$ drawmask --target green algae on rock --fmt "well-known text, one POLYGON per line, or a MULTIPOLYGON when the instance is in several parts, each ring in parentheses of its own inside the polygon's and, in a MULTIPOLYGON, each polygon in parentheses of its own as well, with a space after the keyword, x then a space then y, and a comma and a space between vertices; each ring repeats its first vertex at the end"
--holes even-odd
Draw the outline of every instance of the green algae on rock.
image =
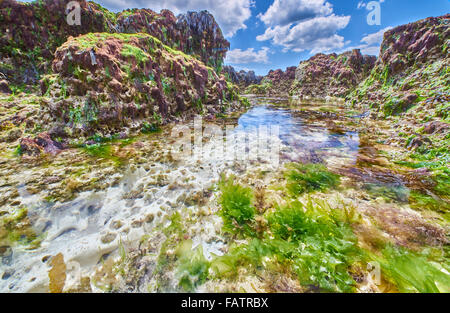
POLYGON ((43 93, 48 95, 57 103, 49 103, 47 109, 57 122, 68 125, 79 130, 81 125, 92 130, 104 132, 106 126, 111 131, 126 126, 138 127, 133 122, 143 125, 150 118, 157 117, 166 119, 186 111, 199 111, 199 104, 220 111, 220 105, 226 106, 234 95, 234 89, 229 90, 227 81, 217 75, 215 71, 194 58, 164 45, 156 38, 146 34, 121 34, 93 33, 70 39, 56 51, 53 69, 58 74, 44 78, 41 84, 43 93))

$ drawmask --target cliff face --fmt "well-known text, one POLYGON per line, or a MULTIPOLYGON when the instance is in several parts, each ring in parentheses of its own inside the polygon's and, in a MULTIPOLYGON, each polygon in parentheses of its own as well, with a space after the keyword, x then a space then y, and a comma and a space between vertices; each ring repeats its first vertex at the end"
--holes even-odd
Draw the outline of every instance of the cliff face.
POLYGON ((187 54, 196 55, 207 65, 216 68, 220 72, 224 58, 230 46, 229 42, 224 38, 220 28, 211 14, 206 11, 196 12, 189 12, 175 17, 171 11, 163 10, 158 14, 148 9, 135 9, 124 11, 118 14, 117 23, 117 31, 125 33, 147 33, 159 39, 165 44, 169 46, 182 51, 187 54))
POLYGON ((339 55, 335 54, 318 54, 306 61, 301 62, 295 73, 295 79, 291 89, 291 93, 301 97, 324 98, 328 96, 332 96, 341 97, 346 95, 363 80, 368 76, 374 65, 376 60, 375 56, 362 55, 359 50, 352 50, 339 55))
POLYGON ((18 84, 32 84, 38 81, 40 75, 49 71, 55 50, 71 36, 76 36, 93 32, 124 33, 135 33, 140 32, 147 33, 161 40, 164 44, 191 55, 195 55, 206 64, 220 70, 229 45, 212 15, 205 11, 199 12, 192 12, 176 17, 170 11, 164 10, 159 14, 147 9, 137 10, 129 10, 116 14, 108 11, 97 4, 83 0, 78 1, 81 9, 81 25, 69 25, 66 20, 66 6, 69 0, 43 0, 30 3, 21 3, 14 0, 5 0, 0 3, 0 73, 4 74, 11 83, 18 84))
POLYGON ((448 46, 450 42, 450 13, 444 16, 428 18, 420 21, 397 27, 385 33, 379 57, 371 74, 365 81, 361 83, 355 91, 349 98, 353 104, 367 108, 376 108, 386 116, 402 113, 414 106, 418 106, 420 110, 426 110, 431 114, 436 114, 442 117, 448 116, 449 107, 450 75, 449 67, 448 46))
POLYGON ((12 0, 5 0, 0 2, 0 72, 4 74, 10 82, 30 84, 36 83, 39 78, 39 74, 49 70, 54 51, 69 37, 90 32, 101 32, 110 30, 112 24, 110 19, 105 14, 105 10, 95 3, 84 1, 78 1, 81 9, 81 25, 70 26, 66 20, 66 6, 69 0, 46 0, 29 3, 23 3, 12 0))
POLYGON ((103 132, 118 130, 122 127, 141 127, 140 123, 147 121, 159 122, 174 115, 192 110, 201 111, 210 105, 218 114, 222 100, 230 99, 233 95, 225 79, 218 76, 214 70, 195 58, 162 44, 157 38, 146 34, 122 34, 93 33, 70 39, 56 51, 52 67, 55 74, 45 76, 41 83, 42 93, 53 99, 43 105, 53 118, 53 122, 70 127, 80 132, 97 130, 103 132))

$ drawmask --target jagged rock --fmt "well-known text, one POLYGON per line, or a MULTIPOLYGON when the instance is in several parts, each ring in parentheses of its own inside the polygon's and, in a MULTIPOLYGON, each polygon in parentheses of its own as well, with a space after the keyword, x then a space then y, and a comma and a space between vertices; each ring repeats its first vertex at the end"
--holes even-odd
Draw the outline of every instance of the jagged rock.
POLYGON ((64 147, 62 144, 52 140, 49 134, 44 132, 40 134, 33 139, 28 137, 21 139, 20 144, 20 150, 22 154, 26 154, 31 156, 35 156, 39 155, 44 152, 54 155, 60 152, 64 147))
POLYGON ((175 17, 173 13, 167 10, 162 10, 159 14, 149 9, 135 9, 131 10, 127 10, 118 14, 117 23, 117 31, 125 33, 147 33, 159 39, 165 44, 182 51, 187 54, 197 54, 204 63, 215 68, 221 68, 225 56, 230 46, 229 42, 224 38, 221 30, 214 18, 208 11, 194 12, 189 12, 175 17))
POLYGON ((269 96, 284 95, 288 94, 291 86, 295 77, 295 73, 296 67, 289 67, 284 71, 280 69, 274 70, 270 70, 268 74, 264 77, 262 79, 258 84, 254 84, 249 86, 246 91, 247 93, 256 94, 263 94, 269 96))
POLYGON ((11 94, 12 92, 7 81, 5 80, 0 80, 0 92, 2 93, 11 94))
POLYGON ((435 114, 444 117, 448 115, 445 105, 449 99, 450 74, 448 70, 450 63, 448 56, 448 47, 450 43, 450 14, 439 17, 432 17, 408 24, 399 26, 388 31, 384 35, 384 39, 381 45, 380 55, 370 76, 364 81, 359 86, 348 98, 352 104, 364 107, 378 108, 385 115, 400 114, 414 106, 420 107, 433 115, 431 111, 442 106, 435 114))
POLYGON ((0 71, 7 75, 10 82, 31 84, 36 83, 40 73, 47 72, 55 50, 60 45, 69 37, 90 32, 99 32, 110 31, 112 23, 105 14, 106 10, 97 4, 83 0, 77 1, 81 10, 81 25, 69 25, 66 20, 66 7, 70 0, 49 0, 35 1, 31 3, 24 3, 13 0, 0 1, 0 71))
POLYGON ((449 130, 450 129, 450 125, 446 123, 442 122, 434 121, 435 122, 431 122, 425 125, 423 132, 423 133, 427 134, 442 133, 449 130))
POLYGON ((197 110, 199 105, 221 106, 222 100, 230 99, 234 91, 228 89, 228 84, 223 76, 219 77, 216 72, 200 61, 179 51, 175 51, 161 43, 157 38, 146 34, 120 34, 92 33, 67 40, 64 45, 57 49, 52 67, 55 74, 44 77, 41 83, 41 90, 55 100, 44 105, 57 122, 70 126, 81 125, 80 132, 96 129, 102 131, 108 128, 122 131, 121 127, 129 125, 133 121, 142 122, 156 115, 163 119, 167 119, 176 114, 188 110, 197 110), (92 55, 95 55, 95 63, 92 62, 92 55))
MULTIPOLYGON (((66 20, 66 6, 72 0, 45 0, 28 3, 23 3, 12 0, 0 1, 0 73, 4 73, 11 82, 18 83, 35 84, 40 74, 47 74, 51 67, 55 50, 71 36, 75 37, 79 35, 96 32, 119 33, 147 33, 159 39, 166 45, 191 55, 196 55, 206 64, 214 68, 220 72, 225 55, 229 48, 230 44, 223 36, 220 28, 211 14, 206 11, 196 12, 190 12, 175 17, 172 12, 163 9, 160 14, 148 9, 138 9, 128 10, 118 13, 113 13, 93 2, 82 0, 76 1, 80 6, 81 12, 81 25, 69 25, 66 20)), ((95 55, 91 55, 91 62, 96 63, 95 55)))
POLYGON ((318 54, 306 61, 301 62, 296 70, 294 83, 292 84, 291 93, 301 97, 324 98, 328 96, 332 96, 341 97, 346 95, 370 74, 376 60, 375 56, 361 55, 359 48, 339 55, 335 54, 318 54))
POLYGON ((254 71, 246 71, 242 70, 238 72, 236 72, 234 68, 231 66, 224 66, 223 71, 228 78, 235 84, 239 86, 240 88, 244 88, 252 84, 258 84, 261 82, 262 78, 261 76, 257 76, 254 71))

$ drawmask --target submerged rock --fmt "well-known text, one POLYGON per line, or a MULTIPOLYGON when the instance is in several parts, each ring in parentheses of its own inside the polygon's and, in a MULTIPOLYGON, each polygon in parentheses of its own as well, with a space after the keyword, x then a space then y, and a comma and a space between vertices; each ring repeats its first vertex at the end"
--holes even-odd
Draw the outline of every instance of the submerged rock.
POLYGON ((9 83, 5 80, 0 80, 0 93, 2 93, 11 94, 12 92, 10 88, 9 87, 9 83))
POLYGON ((54 155, 60 152, 64 147, 62 144, 51 139, 50 135, 47 133, 41 133, 33 139, 29 138, 22 138, 20 142, 20 153, 25 154, 32 156, 36 156, 42 153, 48 153, 54 155))

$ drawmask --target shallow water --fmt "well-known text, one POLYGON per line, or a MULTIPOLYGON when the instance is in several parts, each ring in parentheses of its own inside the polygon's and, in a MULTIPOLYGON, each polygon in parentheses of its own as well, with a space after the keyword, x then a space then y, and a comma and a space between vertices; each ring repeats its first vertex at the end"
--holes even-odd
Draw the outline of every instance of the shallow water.
MULTIPOLYGON (((100 191, 89 191, 80 193, 75 200, 64 203, 48 203, 38 194, 28 195, 23 185, 17 186, 22 202, 28 206, 29 215, 35 216, 33 227, 36 232, 45 236, 40 247, 34 250, 27 250, 20 245, 13 247, 11 252, 2 257, 0 291, 7 292, 48 292, 48 274, 50 257, 62 252, 67 266, 66 286, 76 285, 82 276, 89 276, 102 261, 110 255, 116 255, 122 243, 135 243, 158 225, 167 221, 166 217, 186 207, 198 207, 211 205, 212 196, 207 191, 216 183, 223 172, 241 175, 256 170, 276 171, 281 170, 284 162, 293 162, 324 163, 330 167, 355 164, 360 146, 358 133, 349 131, 338 133, 331 131, 323 124, 309 122, 290 109, 277 107, 260 100, 261 104, 254 107, 240 117, 232 133, 237 138, 243 135, 247 137, 246 142, 250 144, 262 136, 266 144, 279 146, 279 158, 264 158, 264 153, 255 158, 251 156, 251 148, 242 150, 242 141, 227 142, 228 147, 241 151, 249 152, 250 156, 236 161, 207 155, 202 158, 191 156, 176 162, 167 162, 149 158, 147 164, 141 164, 133 170, 131 168, 122 173, 120 182, 116 186, 100 191), (189 199, 205 198, 203 204, 189 199), (273 131, 266 133, 260 131, 264 127, 273 131)), ((203 244, 205 255, 209 258, 211 253, 220 254, 221 242, 208 240, 220 222, 198 225, 202 229, 199 236, 194 239, 194 245, 203 244)), ((141 140, 146 143, 159 142, 163 151, 167 153, 173 140, 165 134, 141 140)), ((217 146, 222 139, 212 138, 204 144, 205 150, 212 149, 217 146)), ((93 286, 93 291, 100 291, 93 286)))

